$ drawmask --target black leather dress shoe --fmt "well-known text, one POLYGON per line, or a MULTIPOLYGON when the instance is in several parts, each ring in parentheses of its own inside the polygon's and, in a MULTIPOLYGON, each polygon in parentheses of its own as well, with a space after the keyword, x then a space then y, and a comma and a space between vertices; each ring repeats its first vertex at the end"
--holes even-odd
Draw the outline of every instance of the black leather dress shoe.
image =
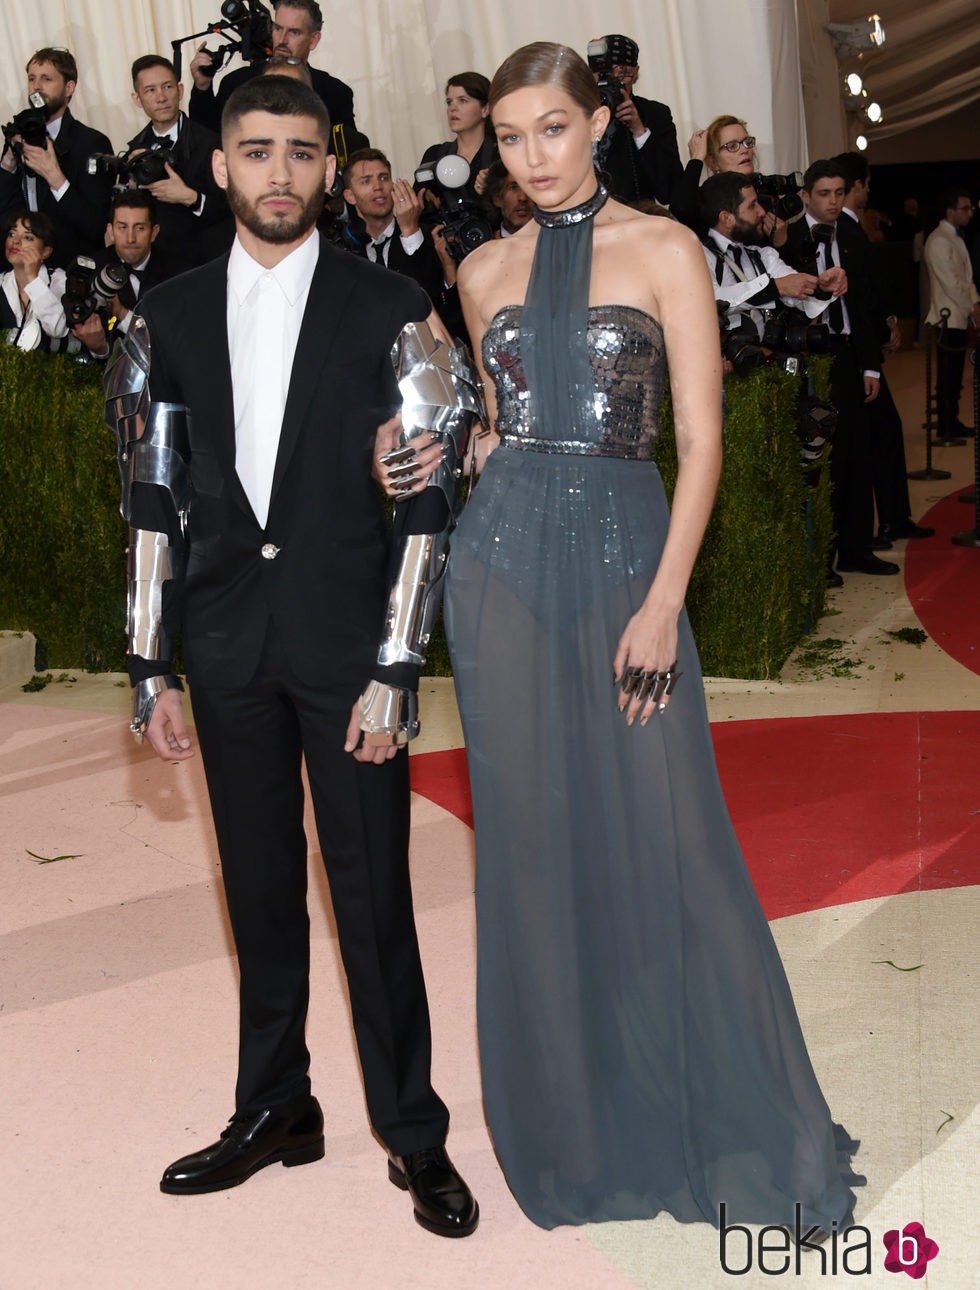
POLYGON ((857 572, 874 575, 894 575, 900 573, 900 566, 895 563, 882 560, 870 553, 868 555, 854 559, 839 558, 837 562, 837 569, 840 573, 857 572))
POLYGON ((266 1110, 246 1119, 233 1118, 216 1143, 199 1152, 179 1159, 167 1168, 160 1183, 161 1191, 171 1194, 199 1194, 225 1189, 241 1184, 263 1167, 278 1162, 288 1167, 309 1163, 321 1159, 325 1153, 322 1111, 316 1099, 311 1097, 309 1106, 299 1114, 289 1115, 266 1110))
POLYGON ((951 435, 954 437, 972 437, 976 434, 974 426, 965 424, 957 420, 951 429, 951 435))
POLYGON ((844 580, 842 576, 832 569, 828 569, 826 576, 826 585, 828 589, 838 588, 844 586, 844 580))
POLYGON ((892 541, 888 539, 884 538, 880 536, 872 539, 871 548, 873 552, 892 549, 892 541))
POLYGON ((479 1208, 467 1185, 455 1169, 443 1147, 419 1150, 406 1156, 389 1155, 388 1173, 390 1181, 400 1189, 408 1191, 413 1201, 416 1221, 425 1229, 436 1234, 451 1237, 464 1237, 475 1231, 479 1216, 479 1208))
POLYGON ((878 532, 879 538, 885 539, 890 543, 897 540, 908 539, 920 539, 930 537, 935 534, 935 528, 917 525, 910 517, 900 522, 891 524, 880 524, 878 532))

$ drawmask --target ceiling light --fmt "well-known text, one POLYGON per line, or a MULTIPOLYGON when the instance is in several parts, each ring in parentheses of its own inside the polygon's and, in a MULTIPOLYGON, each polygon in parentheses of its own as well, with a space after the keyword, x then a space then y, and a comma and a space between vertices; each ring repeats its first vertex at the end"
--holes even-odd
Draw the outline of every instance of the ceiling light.
POLYGON ((856 136, 854 141, 856 149, 863 152, 868 146, 868 140, 866 136, 862 134, 856 136))
POLYGON ((844 77, 845 88, 851 96, 856 96, 860 94, 863 88, 863 81, 860 75, 854 71, 844 77))
POLYGON ((883 114, 881 106, 875 101, 871 101, 865 109, 865 114, 868 120, 873 124, 880 123, 883 114))

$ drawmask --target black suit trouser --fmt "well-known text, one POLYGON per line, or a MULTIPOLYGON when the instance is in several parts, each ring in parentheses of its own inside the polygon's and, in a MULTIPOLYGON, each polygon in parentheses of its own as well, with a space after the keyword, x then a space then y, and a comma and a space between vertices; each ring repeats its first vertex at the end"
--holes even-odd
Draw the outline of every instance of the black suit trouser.
POLYGON ((911 507, 907 479, 907 467, 904 449, 903 424, 883 372, 881 377, 878 397, 865 407, 870 425, 874 494, 879 524, 900 524, 911 517, 911 507))
POLYGON ((305 1026, 308 1003, 310 947, 301 761, 305 757, 320 845, 329 881, 370 1119, 383 1143, 398 1155, 443 1143, 448 1127, 448 1110, 431 1087, 429 1016, 415 928, 408 863, 409 813, 408 759, 405 750, 380 766, 360 763, 342 749, 354 696, 344 687, 311 689, 295 680, 271 624, 258 672, 247 688, 225 690, 192 684, 193 711, 209 787, 229 913, 240 967, 240 1040, 236 1112, 249 1115, 265 1108, 298 1108, 310 1094, 305 1026))
POLYGON ((874 517, 871 433, 864 396, 863 376, 849 342, 842 338, 832 342, 833 356, 830 378, 831 398, 838 412, 838 424, 834 437, 830 461, 832 507, 837 537, 836 543, 839 556, 846 560, 862 559, 870 555, 874 517))
POLYGON ((940 333, 941 341, 936 350, 936 400, 938 437, 955 437, 955 429, 959 419, 959 405, 965 361, 967 337, 967 329, 947 328, 944 336, 940 333))

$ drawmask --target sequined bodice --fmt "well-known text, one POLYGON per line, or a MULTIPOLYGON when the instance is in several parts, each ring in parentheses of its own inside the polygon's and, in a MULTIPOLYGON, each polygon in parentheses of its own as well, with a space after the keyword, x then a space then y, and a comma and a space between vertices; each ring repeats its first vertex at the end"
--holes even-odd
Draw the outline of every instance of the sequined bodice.
POLYGON ((520 349, 521 306, 507 306, 495 315, 484 334, 482 350, 485 369, 495 383, 498 414, 497 425, 506 446, 542 452, 605 456, 650 460, 656 440, 666 367, 662 327, 652 316, 629 306, 603 305, 589 307, 588 348, 595 381, 594 414, 595 434, 586 442, 569 439, 540 439, 528 416, 528 392, 520 349))

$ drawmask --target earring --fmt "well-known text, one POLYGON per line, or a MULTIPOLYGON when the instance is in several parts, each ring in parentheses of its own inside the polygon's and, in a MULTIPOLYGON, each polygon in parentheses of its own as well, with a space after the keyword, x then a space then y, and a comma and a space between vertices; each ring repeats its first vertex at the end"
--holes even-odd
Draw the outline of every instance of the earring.
POLYGON ((592 159, 594 168, 598 168, 599 160, 599 137, 592 138, 592 159))

